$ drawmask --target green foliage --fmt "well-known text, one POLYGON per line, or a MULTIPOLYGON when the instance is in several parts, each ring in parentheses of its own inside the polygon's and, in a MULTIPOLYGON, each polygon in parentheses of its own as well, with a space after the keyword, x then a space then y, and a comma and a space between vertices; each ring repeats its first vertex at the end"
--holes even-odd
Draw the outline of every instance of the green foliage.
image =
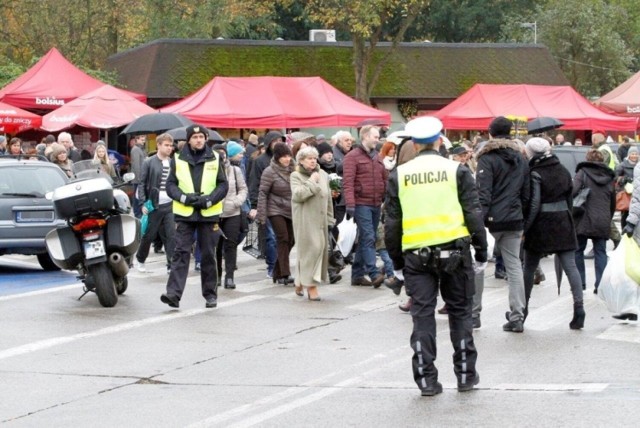
POLYGON ((4 60, 0 66, 0 88, 5 86, 10 83, 26 71, 24 67, 13 62, 9 60, 4 60))
POLYGON ((629 68, 632 62, 632 55, 627 43, 619 32, 616 23, 626 21, 626 12, 617 6, 601 0, 551 0, 538 17, 539 40, 550 48, 560 66, 574 87, 585 96, 599 96, 609 91, 629 77, 629 68))
POLYGON ((94 78, 110 85, 115 86, 122 88, 124 86, 119 82, 118 73, 114 71, 99 70, 92 69, 81 67, 83 71, 94 78))

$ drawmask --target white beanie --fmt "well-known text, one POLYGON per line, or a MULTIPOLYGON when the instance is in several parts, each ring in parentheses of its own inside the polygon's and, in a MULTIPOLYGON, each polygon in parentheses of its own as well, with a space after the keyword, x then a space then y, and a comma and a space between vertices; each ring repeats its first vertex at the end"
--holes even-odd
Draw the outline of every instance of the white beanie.
POLYGON ((525 146, 525 150, 528 158, 532 159, 535 155, 549 153, 550 151, 550 144, 545 138, 535 137, 528 140, 525 146))

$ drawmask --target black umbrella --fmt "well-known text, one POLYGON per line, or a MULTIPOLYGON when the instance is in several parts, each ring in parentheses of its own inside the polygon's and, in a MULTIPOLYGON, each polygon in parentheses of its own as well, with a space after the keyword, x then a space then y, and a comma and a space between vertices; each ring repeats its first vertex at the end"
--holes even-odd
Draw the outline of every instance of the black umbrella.
POLYGON ((181 115, 174 113, 153 113, 141 116, 129 124, 120 134, 156 134, 175 128, 192 125, 193 123, 191 120, 181 115))
POLYGON ((554 257, 554 268, 556 276, 557 285, 558 291, 558 295, 560 294, 560 290, 563 276, 563 271, 560 260, 557 254, 554 257))
MULTIPOLYGON (((186 130, 187 126, 183 126, 172 129, 165 131, 170 135, 177 141, 186 141, 186 130)), ((208 136, 208 141, 217 142, 223 142, 226 140, 216 131, 205 128, 208 136)))
POLYGON ((533 119, 527 123, 527 128, 528 134, 533 134, 540 133, 561 127, 564 123, 555 118, 549 117, 538 117, 540 118, 533 119))

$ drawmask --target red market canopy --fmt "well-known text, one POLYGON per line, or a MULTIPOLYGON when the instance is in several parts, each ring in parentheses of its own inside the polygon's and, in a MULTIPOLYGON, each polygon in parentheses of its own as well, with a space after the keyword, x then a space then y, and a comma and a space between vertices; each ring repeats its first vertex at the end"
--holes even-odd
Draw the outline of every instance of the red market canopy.
POLYGON ((110 129, 125 125, 143 115, 156 112, 155 110, 132 96, 127 92, 109 85, 104 85, 99 88, 79 97, 65 105, 45 115, 42 119, 42 129, 50 132, 54 132, 69 128, 77 125, 87 128, 110 129))
POLYGON ((365 119, 377 119, 389 124, 391 119, 390 114, 363 104, 355 100, 336 89, 319 77, 217 77, 193 94, 186 98, 161 109, 164 112, 179 113, 195 122, 209 127, 228 128, 289 128, 353 126, 365 119))
POLYGON ((33 128, 37 128, 41 125, 42 117, 38 115, 2 102, 0 102, 0 132, 13 134, 33 128))
POLYGON ((594 104, 604 111, 609 113, 613 113, 625 116, 631 116, 636 117, 640 116, 640 72, 638 72, 622 84, 611 91, 594 102, 594 104))
MULTIPOLYGON (((0 101, 23 108, 46 110, 53 110, 80 96, 105 85, 104 83, 88 75, 68 61, 56 48, 53 48, 33 66, 18 78, 0 90, 0 101)), ((128 93, 141 101, 146 102, 146 95, 130 92, 128 93)))
POLYGON ((554 117, 565 124, 561 129, 581 130, 636 131, 636 118, 626 118, 608 114, 598 109, 569 86, 511 85, 476 84, 452 103, 435 113, 435 116, 441 119, 446 129, 473 130, 486 130, 494 117, 507 115, 522 116, 532 119, 539 117, 554 117))

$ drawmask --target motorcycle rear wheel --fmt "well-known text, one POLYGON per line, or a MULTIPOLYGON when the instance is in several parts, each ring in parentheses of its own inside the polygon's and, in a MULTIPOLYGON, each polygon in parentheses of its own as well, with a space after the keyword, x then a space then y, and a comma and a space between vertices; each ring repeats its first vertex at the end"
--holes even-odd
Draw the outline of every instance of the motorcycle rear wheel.
POLYGON ((112 307, 116 305, 118 301, 118 297, 116 291, 115 284, 112 273, 108 266, 106 263, 100 263, 88 266, 87 269, 89 274, 92 278, 95 285, 95 291, 98 297, 100 304, 104 307, 112 307))

